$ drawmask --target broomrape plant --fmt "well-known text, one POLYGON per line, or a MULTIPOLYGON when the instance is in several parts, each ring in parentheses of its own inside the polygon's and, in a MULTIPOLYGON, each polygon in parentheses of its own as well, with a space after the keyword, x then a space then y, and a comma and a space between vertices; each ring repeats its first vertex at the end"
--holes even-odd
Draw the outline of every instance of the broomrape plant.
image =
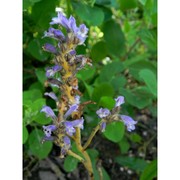
POLYGON ((130 116, 118 114, 120 113, 121 106, 125 101, 123 96, 118 96, 115 100, 115 104, 114 109, 110 110, 106 108, 101 108, 96 111, 97 116, 100 120, 98 125, 94 128, 87 141, 84 145, 81 142, 81 132, 84 128, 84 122, 86 121, 83 117, 83 111, 85 106, 89 104, 95 103, 91 101, 83 102, 80 101, 82 94, 78 87, 78 80, 76 77, 77 72, 84 68, 87 65, 92 67, 92 61, 87 57, 83 55, 77 55, 75 50, 78 45, 83 45, 87 37, 88 32, 88 28, 83 24, 77 26, 75 18, 72 16, 68 19, 58 9, 57 13, 57 17, 54 17, 50 23, 51 27, 44 34, 43 38, 47 37, 52 38, 56 40, 56 46, 46 43, 43 47, 44 50, 53 54, 55 59, 53 60, 54 66, 46 68, 47 85, 58 87, 60 94, 58 98, 54 92, 47 92, 43 95, 51 97, 56 103, 58 112, 56 116, 55 112, 48 106, 44 105, 41 110, 41 112, 46 114, 46 117, 52 118, 52 124, 47 126, 43 126, 44 136, 41 143, 45 143, 45 141, 52 141, 61 148, 60 158, 64 158, 68 155, 72 156, 82 162, 87 170, 89 174, 90 179, 94 180, 94 175, 91 161, 89 156, 86 150, 90 144, 93 138, 98 131, 104 132, 106 129, 106 124, 116 121, 122 121, 130 132, 135 129, 135 125, 138 121, 134 121, 130 116), (74 141, 78 150, 82 156, 79 155, 72 151, 71 148, 72 141, 74 141), (60 29, 53 28, 54 25, 60 29), (62 32, 62 30, 66 30, 65 34, 62 32), (55 74, 59 74, 59 79, 57 75, 55 74))

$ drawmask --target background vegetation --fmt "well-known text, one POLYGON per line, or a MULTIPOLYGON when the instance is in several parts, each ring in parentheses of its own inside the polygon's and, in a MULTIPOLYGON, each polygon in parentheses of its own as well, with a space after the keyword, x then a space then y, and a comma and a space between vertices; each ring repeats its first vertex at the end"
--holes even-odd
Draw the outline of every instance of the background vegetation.
MULTIPOLYGON (((56 16, 55 7, 61 7, 67 16, 73 15, 77 19, 77 24, 84 23, 89 27, 89 35, 85 46, 78 47, 77 54, 85 54, 92 59, 93 67, 88 67, 78 73, 79 83, 79 88, 83 94, 82 101, 91 100, 95 101, 97 105, 90 105, 85 109, 84 118, 86 121, 85 128, 82 132, 85 140, 88 136, 94 126, 99 122, 95 111, 100 107, 112 108, 114 105, 114 97, 120 95, 124 95, 126 103, 122 107, 122 112, 129 115, 139 122, 135 131, 131 133, 127 133, 124 126, 115 124, 108 125, 107 130, 103 133, 99 133, 88 152, 93 160, 94 168, 97 160, 102 159, 104 179, 114 179, 116 178, 149 180, 156 177, 156 166, 157 150, 156 141, 157 95, 157 0, 89 0, 85 1, 71 0, 24 0, 23 3, 23 137, 24 179, 34 179, 34 174, 39 172, 38 168, 41 161, 45 159, 50 162, 61 170, 61 176, 54 170, 57 177, 68 179, 75 179, 78 173, 82 177, 86 175, 81 172, 82 168, 77 161, 71 157, 67 157, 64 163, 63 159, 58 165, 58 148, 54 146, 51 142, 41 144, 40 140, 43 135, 42 129, 42 125, 49 124, 51 120, 40 114, 40 110, 44 104, 55 107, 54 103, 50 98, 43 96, 44 92, 52 90, 45 86, 45 68, 51 65, 52 56, 48 53, 42 50, 43 43, 53 41, 49 39, 42 39, 44 32, 48 29, 51 18, 56 16)), ((98 180, 98 172, 96 172, 96 179, 98 180)))

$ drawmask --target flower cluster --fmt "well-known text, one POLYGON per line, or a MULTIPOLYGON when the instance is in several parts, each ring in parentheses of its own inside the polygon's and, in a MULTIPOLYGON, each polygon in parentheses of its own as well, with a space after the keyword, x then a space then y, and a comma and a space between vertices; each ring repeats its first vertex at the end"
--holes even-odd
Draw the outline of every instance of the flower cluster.
POLYGON ((131 117, 124 115, 118 114, 120 110, 120 106, 124 103, 125 103, 124 97, 122 96, 120 96, 115 99, 115 106, 112 110, 111 112, 109 109, 105 108, 100 108, 100 109, 96 111, 96 113, 98 116, 98 117, 102 119, 100 126, 100 128, 102 132, 105 131, 106 125, 106 123, 119 120, 120 121, 122 121, 125 125, 126 127, 127 125, 127 130, 130 132, 135 129, 135 125, 137 122, 138 121, 134 121, 131 117))
MULTIPOLYGON (((49 97, 53 99, 56 103, 56 108, 58 113, 46 105, 43 106, 40 112, 45 113, 46 117, 50 117, 53 123, 47 126, 43 126, 44 136, 43 141, 52 141, 61 147, 61 157, 65 157, 63 156, 70 152, 71 144, 71 140, 80 137, 79 132, 84 129, 84 119, 82 116, 83 112, 84 104, 80 102, 80 97, 81 93, 78 88, 78 80, 76 77, 76 73, 87 65, 92 66, 91 60, 83 55, 77 55, 75 49, 78 45, 82 45, 85 41, 87 37, 88 29, 84 24, 77 26, 75 18, 72 15, 68 20, 59 10, 56 18, 55 16, 50 23, 51 27, 45 32, 43 38, 47 37, 50 38, 55 39, 56 45, 46 43, 43 47, 44 50, 53 54, 54 56, 53 62, 54 66, 46 68, 47 85, 56 86, 60 91, 60 96, 59 96, 53 92, 45 92, 44 95, 49 97), (55 29, 52 25, 58 25, 59 29, 55 29), (67 32, 62 31, 63 27, 67 32)), ((106 108, 101 108, 96 111, 97 115, 101 118, 100 129, 101 131, 105 131, 106 125, 108 123, 117 120, 123 121, 126 126, 128 131, 131 131, 135 129, 135 124, 138 123, 128 116, 119 114, 120 106, 125 102, 123 96, 120 96, 114 100, 116 101, 115 106, 111 111, 106 108)), ((80 151, 84 151, 82 147, 80 147, 80 151)), ((77 144, 79 146, 79 141, 77 144)))

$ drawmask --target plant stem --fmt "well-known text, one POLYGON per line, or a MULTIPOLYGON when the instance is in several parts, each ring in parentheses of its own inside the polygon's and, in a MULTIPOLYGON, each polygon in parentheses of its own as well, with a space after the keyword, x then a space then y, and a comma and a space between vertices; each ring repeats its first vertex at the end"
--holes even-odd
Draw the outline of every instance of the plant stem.
POLYGON ((70 150, 68 150, 67 153, 68 155, 72 156, 77 159, 81 162, 82 162, 83 164, 84 160, 83 158, 72 151, 70 150))
POLYGON ((94 175, 92 165, 91 160, 87 152, 85 151, 84 150, 81 144, 81 135, 80 128, 76 128, 76 133, 75 142, 78 149, 82 154, 84 156, 85 160, 83 163, 88 172, 89 176, 91 180, 94 180, 94 175))
POLYGON ((87 148, 90 144, 93 138, 99 129, 100 127, 98 124, 93 130, 91 133, 91 134, 88 139, 84 146, 83 145, 83 150, 87 149, 87 148))

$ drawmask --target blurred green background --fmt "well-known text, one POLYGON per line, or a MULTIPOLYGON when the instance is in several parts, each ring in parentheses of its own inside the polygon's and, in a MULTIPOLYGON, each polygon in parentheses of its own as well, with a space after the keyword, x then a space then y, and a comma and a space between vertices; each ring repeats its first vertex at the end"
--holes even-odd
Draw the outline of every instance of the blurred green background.
MULTIPOLYGON (((56 16, 55 7, 61 7, 67 16, 73 15, 76 19, 78 25, 82 23, 86 24, 89 29, 89 34, 84 46, 77 47, 77 54, 85 54, 92 59, 93 67, 87 67, 77 74, 79 81, 79 89, 83 93, 82 102, 89 100, 95 101, 97 105, 88 105, 85 110, 84 117, 86 121, 85 128, 82 132, 85 141, 93 128, 99 122, 95 112, 100 107, 112 108, 114 105, 114 97, 120 95, 124 95, 126 103, 122 107, 122 114, 126 114, 138 121, 137 128, 133 133, 127 132, 122 124, 110 124, 104 134, 99 133, 93 143, 100 142, 97 146, 92 145, 89 153, 93 161, 94 170, 97 159, 102 159, 103 171, 104 179, 114 179, 116 178, 150 180, 156 177, 157 170, 156 166, 157 150, 156 140, 157 118, 157 0, 89 0, 85 1, 81 0, 23 0, 23 139, 24 179, 35 179, 33 174, 39 172, 39 163, 45 160, 54 164, 57 159, 57 152, 54 154, 56 148, 50 141, 41 145, 40 140, 43 135, 42 126, 51 123, 51 119, 46 118, 44 114, 38 113, 45 103, 55 109, 55 103, 49 98, 42 95, 46 92, 53 91, 57 93, 57 88, 45 87, 45 68, 52 65, 51 61, 54 57, 41 49, 43 44, 47 42, 55 43, 50 39, 42 39, 43 34, 49 27, 49 23, 52 18, 56 16), (107 159, 110 158, 112 162, 108 166, 107 159), (113 147, 108 149, 107 146, 113 147)), ((76 179, 72 174, 82 168, 74 158, 67 157, 62 167, 55 163, 57 167, 61 170, 65 179, 68 179, 68 174, 70 174, 70 179, 76 179)), ((52 170, 57 178, 59 177, 55 170, 52 170)), ((98 172, 95 177, 98 180, 98 172)))

